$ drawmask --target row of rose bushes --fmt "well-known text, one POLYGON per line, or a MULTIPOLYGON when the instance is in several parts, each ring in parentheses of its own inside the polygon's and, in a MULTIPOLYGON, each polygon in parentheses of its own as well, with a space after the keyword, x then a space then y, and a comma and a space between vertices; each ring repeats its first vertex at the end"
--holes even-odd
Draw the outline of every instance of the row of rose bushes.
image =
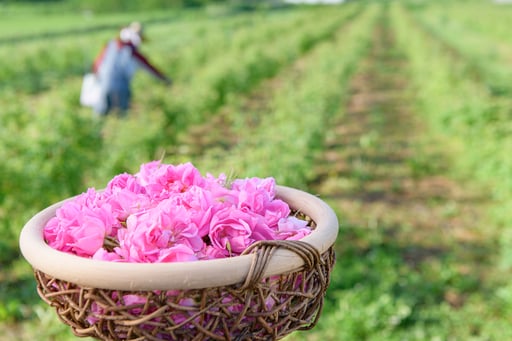
MULTIPOLYGON (((212 60, 203 67, 190 72, 191 78, 178 83, 171 90, 164 88, 156 88, 150 93, 136 98, 136 103, 141 103, 141 107, 133 110, 133 120, 126 122, 113 121, 108 122, 104 140, 109 147, 106 151, 109 157, 110 166, 105 164, 104 169, 114 170, 125 169, 136 164, 133 160, 160 157, 167 146, 174 146, 177 142, 177 137, 187 131, 187 127, 197 123, 208 122, 217 110, 232 99, 249 92, 262 81, 275 75, 318 43, 331 39, 338 30, 343 28, 359 11, 360 7, 356 5, 329 11, 322 9, 318 12, 312 11, 308 20, 303 20, 300 30, 295 29, 287 31, 263 42, 253 44, 248 48, 234 51, 212 60), (129 126, 133 129, 145 123, 145 130, 134 136, 127 129, 119 128, 129 126), (323 12, 322 22, 318 24, 318 18, 323 12)), ((144 78, 134 87, 147 87, 150 80, 144 78)))
MULTIPOLYGON (((324 150, 324 142, 326 135, 331 130, 333 121, 343 115, 347 101, 350 97, 349 84, 365 56, 369 53, 374 30, 381 8, 379 4, 373 4, 366 7, 364 11, 348 25, 337 31, 332 40, 326 41, 316 46, 284 74, 280 73, 269 97, 261 110, 237 111, 246 109, 245 103, 233 103, 232 115, 239 115, 239 121, 246 115, 257 117, 255 125, 247 132, 247 124, 236 124, 236 117, 232 119, 235 123, 233 128, 239 137, 238 145, 224 153, 213 149, 212 154, 206 153, 199 161, 200 168, 213 169, 221 169, 227 165, 236 174, 270 174, 275 175, 277 182, 308 190, 308 186, 315 175, 315 162, 324 150)), ((309 333, 291 335, 290 340, 315 339, 337 340, 341 335, 350 335, 350 331, 340 330, 348 325, 339 317, 338 308, 345 300, 342 294, 344 287, 338 276, 332 280, 327 301, 318 326, 309 333)), ((360 316, 363 307, 354 305, 349 308, 353 314, 360 316)), ((345 274, 345 269, 336 267, 335 272, 345 274)))
MULTIPOLYGON (((512 188, 512 181, 507 175, 512 165, 512 161, 506 148, 512 143, 509 121, 509 109, 512 104, 512 88, 505 84, 500 91, 494 91, 503 80, 503 76, 511 73, 512 69, 505 60, 511 56, 498 54, 493 49, 494 58, 485 57, 487 52, 482 50, 482 45, 487 46, 492 45, 493 39, 486 40, 485 36, 467 30, 463 31, 456 30, 458 38, 456 40, 451 30, 442 33, 435 28, 436 35, 432 35, 433 26, 425 23, 434 20, 416 16, 412 13, 401 11, 400 16, 402 25, 411 25, 416 30, 397 30, 402 40, 411 39, 413 34, 417 41, 409 43, 408 51, 414 63, 414 70, 421 96, 421 106, 438 129, 455 136, 459 136, 464 147, 464 155, 461 159, 462 165, 472 177, 487 182, 495 183, 495 190, 506 196, 512 188), (487 58, 485 63, 475 62, 487 58)), ((512 50, 512 43, 506 45, 512 50)))
POLYGON ((177 27, 171 33, 168 26, 160 25, 151 30, 151 34, 154 38, 165 43, 151 45, 151 53, 156 56, 160 56, 167 72, 177 81, 187 81, 193 75, 201 72, 201 68, 205 67, 213 61, 222 58, 228 54, 237 53, 252 46, 262 44, 269 44, 280 35, 286 35, 294 31, 304 23, 313 19, 311 15, 322 15, 322 12, 308 12, 304 10, 286 11, 277 15, 267 12, 258 12, 250 14, 240 14, 234 17, 229 17, 220 21, 215 17, 205 20, 192 31, 188 22, 181 22, 181 28, 177 27), (167 36, 177 34, 181 37, 179 45, 169 43, 167 36))
POLYGON ((485 83, 491 95, 508 97, 512 91, 512 86, 509 81, 512 76, 512 69, 509 65, 512 57, 512 39, 505 37, 498 33, 491 32, 501 32, 508 23, 506 12, 494 13, 489 10, 493 8, 482 9, 486 15, 480 15, 472 22, 481 25, 493 21, 494 25, 488 25, 495 28, 486 30, 476 29, 467 23, 468 17, 464 21, 463 11, 458 15, 442 16, 435 10, 438 6, 430 6, 434 9, 417 12, 413 12, 415 20, 427 31, 445 44, 464 59, 467 66, 473 73, 473 77, 485 83))
POLYGON ((305 189, 314 176, 314 160, 322 150, 325 133, 334 117, 340 115, 343 102, 347 97, 347 86, 350 78, 369 46, 369 41, 372 35, 371 30, 374 25, 377 10, 377 6, 368 6, 363 13, 352 22, 336 32, 332 40, 326 41, 318 45, 309 53, 301 58, 300 62, 278 76, 278 88, 272 90, 272 96, 267 99, 263 109, 245 109, 243 104, 233 101, 230 108, 224 108, 232 114, 233 129, 238 137, 238 144, 224 153, 214 150, 209 154, 202 155, 198 161, 202 168, 213 169, 220 172, 227 165, 236 175, 241 174, 275 176, 278 183, 305 189), (247 123, 239 123, 251 116, 257 117, 256 124, 248 131, 247 123))
MULTIPOLYGON (((187 124, 200 122, 205 119, 204 113, 213 112, 226 102, 231 96, 246 92, 263 79, 270 77, 277 73, 281 68, 300 56, 316 44, 331 37, 346 21, 351 19, 358 8, 356 5, 344 9, 312 11, 307 19, 296 23, 300 28, 295 25, 272 36, 266 35, 265 41, 255 42, 247 47, 236 48, 228 53, 206 63, 200 69, 191 64, 188 78, 174 88, 174 96, 164 96, 160 93, 154 95, 160 100, 159 105, 164 111, 168 125, 180 127, 187 124)), ((183 65, 185 69, 189 70, 189 65, 183 65)))
POLYGON ((458 2, 453 2, 444 6, 425 6, 415 13, 430 21, 436 21, 442 25, 453 23, 464 28, 466 33, 473 32, 482 34, 489 39, 512 43, 512 39, 509 28, 509 19, 512 14, 512 7, 498 4, 496 0, 494 4, 487 2, 474 1, 465 3, 462 7, 458 2))
MULTIPOLYGON (((431 130, 451 143, 448 147, 457 148, 457 157, 452 160, 450 165, 459 175, 467 178, 475 184, 488 188, 496 202, 491 206, 485 219, 489 236, 498 234, 502 248, 492 258, 509 269, 512 265, 512 235, 510 213, 512 205, 510 169, 512 169, 512 160, 509 151, 512 146, 509 118, 510 99, 493 93, 479 73, 486 71, 472 67, 473 59, 461 53, 454 53, 453 49, 460 50, 455 46, 450 45, 451 40, 440 39, 432 34, 424 22, 401 6, 394 6, 392 20, 399 44, 411 62, 411 79, 416 89, 418 110, 430 125, 431 130)), ((499 316, 481 316, 492 322, 481 325, 481 334, 493 338, 502 339, 511 337, 503 334, 507 328, 512 298, 510 285, 495 290, 491 295, 500 299, 485 301, 490 311, 494 309, 504 313, 499 316)), ((472 32, 466 31, 460 35, 472 37, 472 32)), ((475 52, 478 47, 470 47, 475 52)))

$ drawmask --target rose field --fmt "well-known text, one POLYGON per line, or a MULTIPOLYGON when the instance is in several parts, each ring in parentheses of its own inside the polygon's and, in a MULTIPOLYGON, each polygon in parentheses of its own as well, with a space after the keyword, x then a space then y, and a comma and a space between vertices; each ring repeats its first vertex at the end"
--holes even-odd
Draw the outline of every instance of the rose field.
POLYGON ((73 12, 65 7, 0 6, 0 288, 0 340, 73 340, 77 339, 38 296, 32 268, 20 254, 18 242, 21 229, 30 218, 45 207, 93 187, 102 188, 115 174, 137 172, 141 164, 158 159, 171 164, 191 163, 204 174, 226 174, 227 178, 274 177, 277 184, 311 192, 327 202, 335 211, 340 224, 336 245, 336 262, 319 322, 312 330, 294 332, 284 340, 467 341, 512 340, 512 36, 510 28, 512 5, 475 1, 348 1, 339 5, 285 5, 275 1, 248 9, 219 1, 202 7, 102 14, 73 12), (114 114, 101 118, 79 104, 81 81, 102 45, 115 35, 120 26, 133 20, 143 21, 148 39, 140 49, 174 81, 171 87, 163 86, 142 71, 134 77, 132 106, 125 118, 114 114))

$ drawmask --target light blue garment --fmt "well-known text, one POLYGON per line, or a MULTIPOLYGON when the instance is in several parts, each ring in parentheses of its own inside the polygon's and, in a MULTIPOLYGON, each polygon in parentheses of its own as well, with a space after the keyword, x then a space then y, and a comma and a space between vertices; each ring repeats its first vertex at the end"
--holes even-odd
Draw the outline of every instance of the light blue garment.
POLYGON ((112 108, 118 108, 124 113, 129 107, 131 96, 130 83, 139 65, 133 56, 133 46, 122 44, 115 40, 111 40, 106 47, 103 58, 97 72, 101 85, 103 93, 106 99, 103 103, 99 103, 94 109, 99 115, 106 115, 112 108))

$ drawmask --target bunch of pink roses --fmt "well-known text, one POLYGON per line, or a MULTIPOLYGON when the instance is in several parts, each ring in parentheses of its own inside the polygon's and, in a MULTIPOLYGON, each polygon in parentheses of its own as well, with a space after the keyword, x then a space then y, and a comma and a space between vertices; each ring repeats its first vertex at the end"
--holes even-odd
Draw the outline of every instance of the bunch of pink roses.
POLYGON ((49 220, 44 229, 45 240, 54 249, 94 259, 119 262, 177 262, 229 257, 239 255, 250 245, 259 240, 298 240, 309 234, 311 230, 307 222, 291 215, 290 207, 283 201, 275 198, 275 180, 271 178, 259 178, 237 179, 228 184, 225 176, 214 177, 210 175, 203 177, 191 163, 173 165, 154 161, 142 165, 135 175, 125 173, 115 176, 101 192, 92 188, 62 205, 56 212, 56 216, 49 220))

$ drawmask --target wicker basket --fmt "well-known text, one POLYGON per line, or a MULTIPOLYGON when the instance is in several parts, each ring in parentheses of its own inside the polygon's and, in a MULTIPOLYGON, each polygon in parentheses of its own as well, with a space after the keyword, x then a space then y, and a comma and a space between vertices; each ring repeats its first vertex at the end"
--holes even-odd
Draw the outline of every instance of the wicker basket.
POLYGON ((48 246, 43 239, 43 227, 63 202, 51 206, 35 215, 24 227, 20 236, 20 247, 24 257, 34 267, 38 292, 42 299, 55 308, 60 319, 70 326, 77 336, 91 336, 103 340, 277 340, 296 330, 311 329, 319 319, 335 258, 333 246, 338 230, 338 222, 335 214, 327 204, 315 196, 292 188, 277 186, 277 196, 285 201, 295 210, 309 217, 315 230, 300 241, 266 241, 253 244, 243 255, 231 258, 179 263, 118 263, 92 260, 57 251, 48 246))

